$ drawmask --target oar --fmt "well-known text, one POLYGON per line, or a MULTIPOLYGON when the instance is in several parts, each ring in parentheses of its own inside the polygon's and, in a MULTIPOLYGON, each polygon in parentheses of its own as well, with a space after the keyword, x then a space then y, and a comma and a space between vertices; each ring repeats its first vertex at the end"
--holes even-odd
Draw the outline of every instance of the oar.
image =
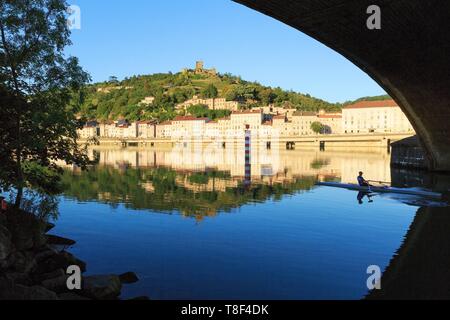
POLYGON ((382 184, 388 184, 392 185, 392 183, 390 182, 380 181, 372 180, 368 180, 366 181, 372 182, 376 182, 382 184))

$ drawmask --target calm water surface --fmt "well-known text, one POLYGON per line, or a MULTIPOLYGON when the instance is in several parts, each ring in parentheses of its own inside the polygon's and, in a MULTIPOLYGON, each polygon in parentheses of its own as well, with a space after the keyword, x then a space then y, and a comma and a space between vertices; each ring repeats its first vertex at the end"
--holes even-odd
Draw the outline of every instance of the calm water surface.
POLYGON ((60 215, 53 233, 75 239, 77 243, 70 251, 87 262, 89 274, 136 272, 141 281, 124 287, 123 298, 145 295, 155 299, 360 299, 367 293, 366 270, 369 265, 377 265, 385 269, 402 242, 419 208, 386 196, 358 199, 358 192, 313 185, 317 180, 353 181, 359 169, 366 171, 366 177, 382 181, 390 181, 389 155, 380 150, 338 151, 321 152, 309 150, 282 151, 262 150, 253 152, 251 176, 245 176, 244 152, 225 150, 196 150, 178 147, 164 151, 121 149, 100 149, 91 152, 99 161, 99 165, 88 172, 67 170, 64 176, 66 191, 61 200, 60 215))

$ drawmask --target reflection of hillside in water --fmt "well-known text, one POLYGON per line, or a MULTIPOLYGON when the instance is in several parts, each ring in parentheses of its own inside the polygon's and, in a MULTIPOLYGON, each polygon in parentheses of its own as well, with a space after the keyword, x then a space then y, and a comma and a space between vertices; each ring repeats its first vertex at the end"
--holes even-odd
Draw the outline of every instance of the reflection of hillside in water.
POLYGON ((137 209, 149 209, 162 212, 170 213, 178 211, 187 216, 194 216, 199 219, 205 216, 214 216, 219 211, 227 211, 252 202, 261 202, 271 199, 278 200, 284 195, 311 189, 316 181, 315 177, 306 176, 286 182, 276 182, 269 184, 255 182, 250 185, 246 185, 243 180, 230 177, 228 173, 218 171, 198 172, 179 172, 166 168, 133 168, 121 169, 108 166, 99 166, 86 172, 74 172, 66 170, 63 176, 63 180, 65 187, 64 195, 82 201, 95 201, 115 205, 123 202, 128 208, 137 209))
POLYGON ((251 176, 245 176, 245 156, 243 150, 199 147, 175 147, 169 150, 123 149, 90 149, 90 157, 98 160, 98 165, 87 172, 80 172, 75 169, 76 175, 66 171, 64 178, 66 189, 65 195, 81 201, 97 201, 116 205, 121 202, 134 209, 149 209, 167 212, 178 211, 185 215, 208 216, 214 215, 219 211, 227 211, 251 202, 261 202, 270 199, 280 199, 284 195, 312 189, 316 181, 333 180, 341 180, 345 182, 354 182, 358 171, 363 170, 368 179, 380 181, 392 181, 398 185, 423 185, 432 188, 439 180, 428 175, 392 170, 392 177, 388 153, 378 148, 319 152, 315 150, 277 150, 253 149, 251 156, 251 176))
POLYGON ((266 201, 270 199, 279 200, 284 195, 297 193, 303 190, 310 190, 317 181, 329 180, 342 178, 351 181, 361 166, 370 175, 375 175, 377 179, 386 180, 389 173, 389 163, 388 156, 378 151, 365 150, 356 154, 349 152, 321 152, 314 150, 279 150, 253 149, 251 156, 251 176, 245 176, 245 155, 243 150, 192 146, 190 147, 175 147, 170 150, 119 149, 90 149, 90 157, 98 160, 98 166, 87 172, 65 173, 64 180, 66 187, 65 195, 81 201, 97 201, 114 205, 122 203, 133 209, 149 209, 166 212, 178 211, 187 216, 214 216, 219 211, 228 211, 248 203, 266 201))

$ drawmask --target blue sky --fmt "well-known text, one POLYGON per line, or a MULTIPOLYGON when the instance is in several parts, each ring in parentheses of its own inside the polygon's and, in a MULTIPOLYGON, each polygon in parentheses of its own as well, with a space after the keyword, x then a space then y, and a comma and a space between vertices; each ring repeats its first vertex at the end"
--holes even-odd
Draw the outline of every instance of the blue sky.
POLYGON ((308 94, 333 102, 340 102, 365 96, 384 94, 383 90, 372 79, 346 59, 313 39, 282 23, 229 0, 116 0, 112 1, 100 0, 68 0, 69 4, 78 5, 81 9, 81 30, 73 30, 71 38, 73 43, 66 53, 79 57, 82 65, 91 75, 94 82, 107 80, 109 76, 114 75, 121 79, 127 76, 171 71, 176 73, 185 67, 193 68, 196 60, 203 60, 206 67, 216 67, 219 72, 229 72, 251 81, 257 81, 265 85, 276 86, 308 94))

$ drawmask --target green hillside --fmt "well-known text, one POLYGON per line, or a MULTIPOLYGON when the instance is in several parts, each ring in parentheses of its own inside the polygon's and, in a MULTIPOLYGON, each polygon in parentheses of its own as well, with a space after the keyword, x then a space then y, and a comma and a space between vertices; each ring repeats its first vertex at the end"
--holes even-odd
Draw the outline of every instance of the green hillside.
MULTIPOLYGON (((223 97, 229 100, 240 101, 246 109, 258 107, 272 103, 278 106, 291 107, 306 111, 317 111, 321 109, 329 111, 335 111, 341 109, 341 104, 334 104, 309 96, 311 95, 264 86, 256 82, 250 82, 243 80, 239 77, 228 74, 220 74, 216 76, 185 72, 173 74, 172 73, 134 76, 119 82, 112 76, 108 82, 98 83, 89 86, 82 92, 74 97, 74 101, 80 106, 80 116, 88 119, 113 120, 124 118, 131 121, 156 119, 163 121, 173 118, 180 113, 175 110, 175 106, 197 95, 204 98, 217 97, 223 97), (143 99, 150 96, 155 97, 155 101, 149 105, 139 104, 143 99)), ((198 106, 195 111, 195 115, 206 115, 214 118, 223 116, 226 112, 198 112, 198 106)))
POLYGON ((375 101, 384 100, 388 100, 393 99, 388 95, 378 95, 380 96, 375 96, 363 97, 355 100, 349 101, 344 102, 342 105, 345 106, 357 103, 357 102, 366 101, 375 101))

